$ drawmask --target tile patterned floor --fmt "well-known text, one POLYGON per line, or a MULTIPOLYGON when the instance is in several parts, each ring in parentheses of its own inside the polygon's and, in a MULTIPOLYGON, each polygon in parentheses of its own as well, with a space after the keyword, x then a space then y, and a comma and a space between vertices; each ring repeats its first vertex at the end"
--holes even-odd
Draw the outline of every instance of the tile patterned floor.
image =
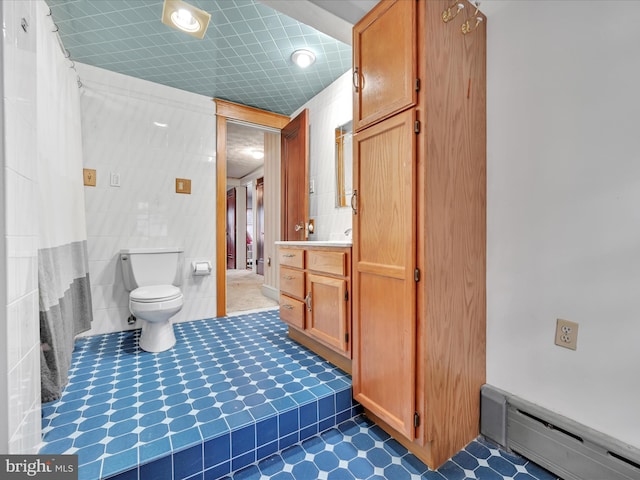
MULTIPOLYGON (((70 373, 70 381, 61 399, 43 406, 43 446, 39 453, 75 454, 79 456, 80 478, 90 480, 109 477, 137 465, 150 462, 244 427, 256 429, 256 424, 268 431, 272 427, 267 421, 277 421, 278 433, 287 433, 281 438, 267 438, 269 444, 254 443, 252 451, 242 451, 227 468, 242 467, 254 462, 259 448, 270 454, 352 417, 351 381, 348 375, 288 338, 285 326, 279 319, 277 309, 229 317, 181 323, 174 325, 177 341, 174 349, 159 353, 143 352, 138 347, 138 331, 122 332, 79 339, 76 343, 70 373)), ((227 442, 239 441, 226 435, 227 442)))
POLYGON ((557 480, 557 477, 536 465, 517 455, 508 453, 480 439, 472 442, 436 471, 429 469, 405 448, 365 417, 358 416, 339 425, 233 474, 225 479, 242 480, 384 480, 557 480))
POLYGON ((221 318, 175 324, 177 343, 171 351, 154 354, 141 351, 137 346, 138 332, 122 332, 77 340, 68 386, 61 399, 43 406, 43 446, 40 453, 78 454, 81 480, 111 479, 118 480, 211 480, 223 478, 238 480, 343 480, 360 479, 419 480, 554 480, 553 475, 520 457, 505 452, 477 439, 434 472, 378 427, 359 414, 359 406, 351 401, 351 381, 348 375, 289 339, 276 309, 221 318))

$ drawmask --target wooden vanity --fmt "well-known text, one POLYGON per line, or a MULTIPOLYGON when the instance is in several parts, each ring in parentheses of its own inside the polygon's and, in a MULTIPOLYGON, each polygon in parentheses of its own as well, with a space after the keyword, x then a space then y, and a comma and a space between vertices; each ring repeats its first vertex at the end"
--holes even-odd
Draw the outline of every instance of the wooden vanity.
POLYGON ((275 242, 278 246, 280 298, 280 318, 289 326, 289 336, 345 371, 351 374, 351 244, 344 242, 275 242))

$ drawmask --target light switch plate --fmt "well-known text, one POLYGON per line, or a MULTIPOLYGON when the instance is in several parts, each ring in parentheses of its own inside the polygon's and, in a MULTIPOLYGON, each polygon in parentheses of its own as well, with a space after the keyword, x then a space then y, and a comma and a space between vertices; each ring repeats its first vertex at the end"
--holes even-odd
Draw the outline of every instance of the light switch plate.
POLYGON ((189 194, 191 194, 191 180, 189 179, 176 178, 176 193, 189 194))
POLYGON ((117 173, 111 172, 110 177, 110 186, 115 187, 120 187, 120 175, 117 173))
POLYGON ((84 168, 83 170, 84 184, 86 186, 96 186, 96 170, 94 169, 88 169, 84 168))

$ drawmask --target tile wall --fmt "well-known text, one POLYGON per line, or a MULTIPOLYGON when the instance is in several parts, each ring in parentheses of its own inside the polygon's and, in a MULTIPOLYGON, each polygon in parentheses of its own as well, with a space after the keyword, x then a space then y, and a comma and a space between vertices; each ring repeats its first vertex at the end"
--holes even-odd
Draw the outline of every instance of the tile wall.
POLYGON ((4 131, 1 172, 4 194, 0 222, 4 227, 2 242, 5 246, 6 275, 0 282, 3 289, 0 318, 5 317, 7 322, 0 322, 0 351, 3 355, 0 359, 0 451, 12 453, 36 453, 40 438, 40 364, 37 274, 37 214, 36 203, 37 193, 36 76, 37 68, 36 39, 43 29, 37 11, 43 2, 27 2, 15 0, 3 0, 0 4, 3 25, 2 54, 3 89, 2 108, 4 131))
POLYGON ((97 187, 85 187, 85 204, 94 318, 92 329, 86 335, 126 330, 141 325, 128 325, 128 293, 124 289, 118 254, 122 248, 179 246, 184 248, 183 293, 185 297, 184 308, 173 319, 177 322, 216 316, 215 275, 195 277, 191 275, 190 265, 193 260, 210 260, 215 271, 215 105, 210 98, 103 70, 87 65, 77 64, 82 84, 82 104, 84 167, 96 170, 97 187), (191 195, 175 193, 175 178, 191 179, 191 195), (120 186, 111 186, 112 175, 118 178, 120 186))
POLYGON ((352 225, 351 208, 336 208, 336 191, 334 147, 335 141, 335 128, 350 121, 352 117, 351 71, 340 77, 328 87, 314 97, 290 117, 294 118, 304 108, 309 108, 310 142, 309 176, 314 185, 314 193, 310 193, 309 210, 310 218, 315 219, 315 234, 310 236, 309 240, 333 240, 332 236, 341 234, 352 225))

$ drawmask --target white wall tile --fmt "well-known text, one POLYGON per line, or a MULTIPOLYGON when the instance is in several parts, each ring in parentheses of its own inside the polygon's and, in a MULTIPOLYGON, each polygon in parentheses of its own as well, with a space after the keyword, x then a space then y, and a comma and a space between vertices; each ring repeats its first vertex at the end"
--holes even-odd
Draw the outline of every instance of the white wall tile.
POLYGON ((351 212, 349 208, 335 208, 336 188, 334 150, 335 128, 350 121, 352 116, 351 97, 351 73, 347 72, 295 112, 292 116, 296 115, 304 108, 309 108, 310 140, 310 176, 314 181, 315 193, 309 195, 309 211, 310 217, 315 219, 315 233, 309 236, 311 240, 329 240, 333 234, 342 232, 352 224, 351 212))
POLYGON ((35 453, 35 445, 40 442, 39 404, 39 323, 37 295, 37 214, 35 203, 37 192, 36 151, 36 30, 40 27, 35 14, 37 2, 2 1, 3 23, 2 49, 4 85, 2 104, 5 130, 3 162, 0 166, 4 172, 4 209, 0 213, 4 218, 6 250, 6 277, 1 283, 6 283, 6 304, 0 306, 6 314, 6 331, 0 335, 0 351, 7 352, 0 361, 1 377, 7 382, 0 382, 0 404, 7 406, 0 413, 0 438, 4 442, 0 448, 15 452, 35 453), (30 26, 25 33, 20 26, 23 17, 30 26), (35 426, 27 417, 38 419, 35 426), (32 410, 38 410, 34 416, 27 413, 32 410), (38 355, 34 364, 34 350, 38 355))
MULTIPOLYGON (((85 88, 82 95, 83 141, 86 156, 85 167, 97 170, 97 187, 85 187, 90 277, 96 281, 92 285, 94 320, 92 328, 86 335, 131 329, 126 322, 128 315, 128 293, 124 290, 121 271, 116 261, 121 248, 140 247, 180 246, 185 249, 185 265, 192 258, 215 260, 215 163, 209 160, 215 155, 215 109, 211 99, 83 65, 77 65, 85 88), (175 178, 187 178, 192 180, 192 195, 175 194, 175 178), (121 187, 109 187, 110 172, 120 174, 121 187), (165 123, 168 127, 158 127, 154 122, 165 123)), ((191 320, 215 316, 215 276, 199 282, 194 282, 185 267, 182 287, 186 305, 173 321, 191 320)))

